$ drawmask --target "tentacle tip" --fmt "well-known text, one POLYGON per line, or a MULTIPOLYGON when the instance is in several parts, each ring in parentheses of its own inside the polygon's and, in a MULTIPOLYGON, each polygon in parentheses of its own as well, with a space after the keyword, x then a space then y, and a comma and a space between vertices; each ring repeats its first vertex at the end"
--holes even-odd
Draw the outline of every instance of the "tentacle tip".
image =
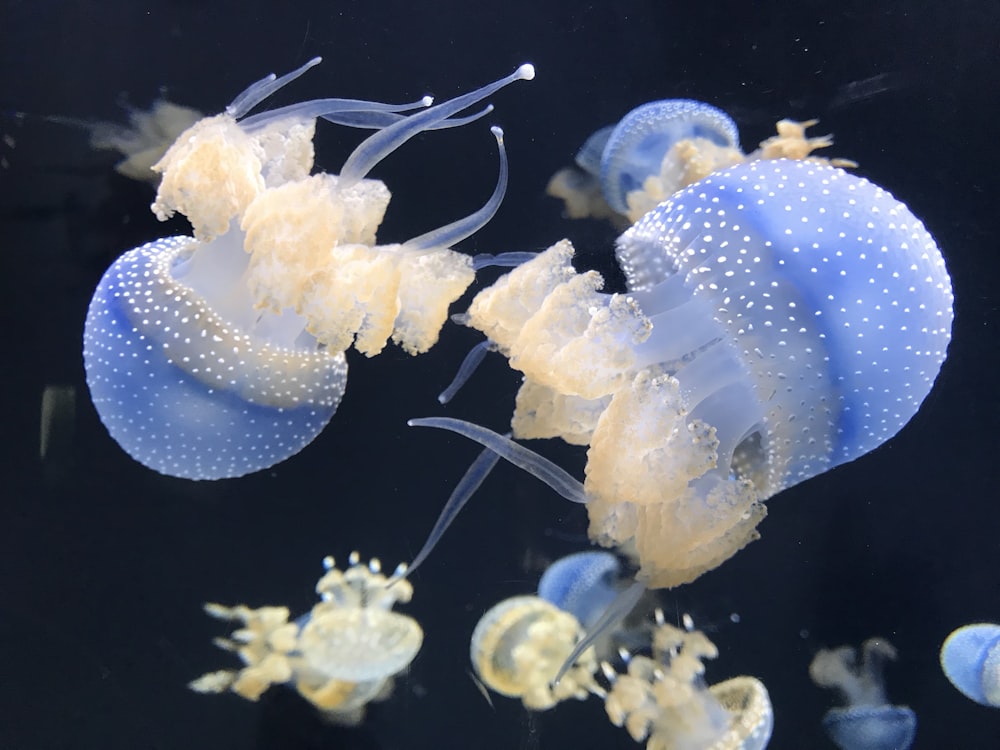
POLYGON ((535 76, 535 67, 529 63, 522 64, 517 70, 516 73, 517 78, 523 80, 532 80, 535 76))
POLYGON ((434 97, 429 95, 425 95, 425 96, 421 98, 420 102, 422 107, 428 107, 432 105, 434 101, 434 97))
POLYGON ((308 61, 307 66, 310 68, 315 66, 321 63, 323 59, 322 56, 316 56, 308 61))
POLYGON ((499 143, 503 143, 504 133, 502 128, 498 126, 491 126, 490 130, 499 143))

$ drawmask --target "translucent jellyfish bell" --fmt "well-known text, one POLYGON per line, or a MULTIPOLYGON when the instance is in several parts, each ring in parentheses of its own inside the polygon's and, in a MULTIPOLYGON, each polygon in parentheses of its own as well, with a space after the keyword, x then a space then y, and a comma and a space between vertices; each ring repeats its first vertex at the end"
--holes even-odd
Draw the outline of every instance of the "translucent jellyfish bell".
POLYGON ((600 175, 603 193, 610 206, 621 214, 628 211, 627 194, 641 188, 647 177, 659 174, 663 158, 675 144, 684 139, 702 139, 723 147, 738 148, 738 130, 736 124, 725 112, 702 102, 683 99, 674 99, 647 103, 629 112, 610 132, 601 154, 600 175))
POLYGON ((526 64, 505 78, 431 108, 429 98, 403 105, 336 99, 313 100, 247 116, 257 104, 319 62, 318 57, 292 73, 255 82, 221 114, 201 120, 182 134, 153 169, 163 174, 153 211, 162 220, 180 211, 192 222, 194 236, 159 239, 124 254, 109 268, 92 297, 84 334, 84 359, 93 402, 112 437, 136 460, 164 474, 193 479, 233 477, 264 469, 293 455, 314 439, 333 416, 345 388, 347 370, 343 351, 351 345, 371 357, 391 338, 410 354, 424 352, 435 343, 450 306, 474 279, 472 258, 448 249, 489 221, 505 193, 507 169, 501 130, 494 128, 502 164, 496 190, 484 206, 469 216, 401 244, 377 245, 375 235, 391 196, 385 184, 365 177, 381 159, 421 131, 462 125, 491 110, 460 118, 460 113, 511 82, 533 78, 533 68, 526 64), (376 130, 347 160, 340 175, 312 174, 315 118, 376 130))
POLYGON ((477 675, 487 687, 505 696, 520 698, 527 709, 544 710, 572 697, 582 701, 590 694, 604 695, 603 691, 593 678, 598 665, 592 648, 587 650, 568 667, 558 681, 553 682, 584 633, 581 624, 572 614, 537 596, 516 596, 500 602, 485 613, 477 624, 470 641, 470 657, 477 675))
POLYGON ((587 551, 566 556, 552 563, 540 577, 537 596, 572 614, 588 632, 619 593, 621 566, 617 558, 610 553, 599 551, 587 551))
MULTIPOLYGON (((250 608, 242 604, 232 607, 206 603, 206 612, 216 618, 241 623, 230 639, 216 639, 217 646, 238 653, 246 666, 238 670, 224 670, 206 674, 189 684, 196 692, 219 693, 228 689, 253 702, 273 684, 292 684, 299 693, 336 723, 354 725, 363 720, 367 703, 390 696, 394 677, 407 668, 421 647, 423 633, 414 619, 391 610, 397 602, 409 602, 413 588, 406 580, 395 580, 390 587, 377 559, 362 565, 356 552, 351 554, 346 570, 337 569, 332 558, 324 560, 326 572, 315 587, 322 601, 294 622, 288 622, 289 610, 285 607, 250 608)), ((406 570, 397 569, 395 579, 406 570)))
POLYGON ((908 750, 914 742, 917 724, 916 714, 908 707, 890 705, 886 697, 883 672, 886 660, 895 660, 897 652, 886 639, 872 638, 863 643, 860 661, 856 649, 846 646, 818 652, 809 666, 810 677, 817 686, 838 690, 847 706, 840 708, 832 708, 823 717, 822 724, 829 737, 842 750, 908 750))
POLYGON ((1000 625, 989 623, 977 623, 960 627, 951 633, 942 646, 940 653, 940 663, 945 676, 963 695, 984 706, 1000 707, 1000 625))
POLYGON ((696 579, 758 537, 756 526, 765 514, 762 500, 874 449, 907 424, 929 392, 945 358, 953 318, 951 282, 937 244, 909 209, 878 186, 836 168, 804 161, 776 160, 746 163, 715 173, 660 204, 618 239, 617 256, 627 281, 627 294, 600 294, 603 279, 595 272, 577 274, 572 265, 573 247, 565 240, 505 276, 475 297, 467 316, 525 376, 511 424, 514 438, 558 438, 589 447, 584 484, 518 443, 475 425, 439 417, 410 422, 461 432, 539 477, 563 496, 587 505, 591 538, 606 546, 620 546, 639 559, 639 578, 651 587, 670 587, 696 579))

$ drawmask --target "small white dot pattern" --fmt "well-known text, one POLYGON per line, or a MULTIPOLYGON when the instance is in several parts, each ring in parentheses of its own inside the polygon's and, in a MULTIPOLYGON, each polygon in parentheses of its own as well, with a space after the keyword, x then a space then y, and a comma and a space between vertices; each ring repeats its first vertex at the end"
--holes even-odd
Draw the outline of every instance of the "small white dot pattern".
POLYGON ((946 355, 953 320, 951 283, 941 254, 931 235, 905 205, 873 183, 839 169, 804 161, 777 160, 746 163, 717 173, 681 191, 642 218, 619 239, 618 256, 631 290, 648 290, 673 274, 682 274, 689 293, 710 300, 721 332, 735 347, 767 417, 763 436, 774 492, 868 452, 898 432, 915 413, 930 390, 946 355))
POLYGON ((303 449, 324 428, 336 410, 346 385, 347 366, 342 353, 279 347, 231 327, 207 306, 201 297, 173 279, 170 271, 176 262, 198 247, 197 241, 189 237, 172 237, 152 242, 123 254, 106 272, 91 300, 84 333, 84 361, 92 400, 111 436, 137 461, 163 474, 193 479, 214 479, 239 476, 272 466, 303 449))

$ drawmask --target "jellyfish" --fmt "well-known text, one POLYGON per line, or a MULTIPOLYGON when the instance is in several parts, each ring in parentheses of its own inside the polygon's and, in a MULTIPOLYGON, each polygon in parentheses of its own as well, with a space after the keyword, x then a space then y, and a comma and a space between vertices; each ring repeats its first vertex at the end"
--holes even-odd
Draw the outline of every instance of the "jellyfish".
POLYGON ((907 750, 913 745, 917 723, 916 715, 909 707, 890 705, 886 697, 883 673, 886 660, 894 660, 898 657, 895 649, 886 639, 870 638, 863 643, 860 663, 856 649, 848 646, 818 652, 809 666, 809 675, 817 686, 838 690, 847 706, 828 710, 821 723, 830 738, 841 750, 907 750))
POLYGON ((410 602, 413 586, 402 578, 406 566, 399 566, 390 580, 382 572, 378 558, 363 564, 357 552, 353 552, 346 570, 338 569, 332 556, 323 561, 325 572, 315 587, 321 601, 299 618, 289 622, 289 608, 280 605, 254 608, 207 603, 204 610, 214 618, 240 623, 229 639, 215 639, 216 646, 237 653, 246 666, 238 670, 221 670, 205 674, 189 684, 190 689, 202 693, 220 693, 228 690, 254 702, 273 684, 290 684, 328 719, 337 724, 355 725, 363 721, 367 704, 390 697, 395 676, 407 668, 421 648, 423 633, 418 623, 410 617, 393 611, 394 604, 410 602))
POLYGON ((604 692, 594 677, 599 664, 592 646, 567 663, 584 634, 584 628, 575 616, 539 596, 523 595, 505 599, 488 610, 477 623, 470 642, 470 657, 477 677, 489 688, 505 696, 520 698, 524 706, 531 710, 547 710, 560 702, 572 698, 582 700, 593 694, 604 697, 604 692))
POLYGON ((1000 625, 989 623, 977 623, 963 626, 953 631, 943 643, 940 653, 940 663, 945 676, 963 695, 984 706, 1000 707, 1000 625))
POLYGON ((249 116, 250 109, 321 61, 317 57, 290 74, 261 80, 242 92, 222 114, 200 120, 178 138, 153 169, 163 175, 152 210, 162 221, 179 211, 191 221, 194 235, 159 239, 125 253, 105 273, 90 302, 84 335, 84 359, 92 401, 112 437, 137 461, 164 474, 192 479, 235 477, 272 466, 303 449, 330 421, 345 389, 347 368, 343 351, 352 345, 367 356, 378 354, 390 338, 410 354, 422 353, 434 345, 451 305, 474 279, 474 259, 449 248, 483 226, 497 210, 506 186, 507 168, 501 130, 493 128, 500 154, 500 176, 489 202, 469 216, 400 244, 377 245, 375 235, 391 196, 384 183, 365 177, 380 160, 421 131, 465 124, 491 111, 490 107, 465 118, 457 115, 513 81, 533 78, 533 67, 525 64, 503 79, 431 108, 429 97, 403 106, 334 98, 308 101, 249 116), (376 131, 349 156, 339 175, 311 174, 314 154, 312 140, 317 118, 376 131))
POLYGON ((411 420, 412 425, 449 429, 477 441, 546 482, 565 498, 587 505, 590 538, 604 546, 620 548, 639 562, 638 579, 651 588, 678 586, 716 567, 759 536, 756 527, 766 514, 763 502, 784 489, 868 453, 898 432, 915 414, 931 388, 947 352, 953 315, 951 283, 941 254, 931 235, 905 205, 873 183, 829 165, 785 159, 744 163, 716 173, 679 192, 645 216, 618 239, 617 254, 629 290, 622 294, 600 293, 604 279, 594 271, 579 273, 572 267, 573 245, 563 240, 475 296, 464 321, 484 333, 524 376, 511 424, 514 439, 559 438, 588 448, 584 483, 521 444, 477 425, 441 416, 411 420))
POLYGON ((572 614, 589 631, 620 591, 621 566, 617 556, 604 551, 588 551, 568 555, 557 560, 547 567, 539 581, 537 593, 539 597, 572 614))
POLYGON ((637 743, 647 739, 646 750, 669 750, 675 748, 694 750, 761 750, 767 747, 773 728, 773 710, 767 690, 758 679, 748 676, 738 676, 710 686, 705 681, 703 660, 717 658, 718 651, 714 644, 685 617, 685 629, 678 628, 664 622, 662 612, 657 610, 652 656, 630 656, 626 672, 621 675, 605 662, 601 667, 611 683, 605 702, 606 713, 613 724, 625 728, 637 743))
POLYGON ((617 217, 626 217, 631 224, 678 190, 706 177, 713 172, 745 161, 782 158, 809 159, 839 166, 856 166, 853 162, 843 159, 826 160, 811 155, 814 150, 832 145, 831 136, 807 137, 805 131, 819 121, 780 120, 776 126, 777 134, 765 140, 749 156, 740 150, 737 125, 726 113, 706 103, 684 99, 672 99, 646 103, 632 110, 616 124, 599 129, 586 140, 575 158, 578 169, 562 169, 554 175, 547 188, 548 194, 564 200, 569 218, 609 218, 618 225, 617 217))

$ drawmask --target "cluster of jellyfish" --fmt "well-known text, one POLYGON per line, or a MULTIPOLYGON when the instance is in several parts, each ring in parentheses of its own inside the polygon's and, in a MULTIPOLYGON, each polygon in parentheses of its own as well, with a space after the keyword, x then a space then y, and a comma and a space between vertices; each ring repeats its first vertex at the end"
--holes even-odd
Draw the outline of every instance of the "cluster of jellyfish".
MULTIPOLYGON (((703 663, 718 651, 687 617, 679 628, 654 613, 637 650, 613 652, 615 629, 650 589, 675 588, 724 563, 758 535, 770 496, 877 448, 906 424, 926 397, 946 356, 952 321, 952 286, 939 249, 920 221, 886 190, 848 171, 854 163, 814 154, 833 140, 805 134, 814 122, 779 121, 776 135, 744 154, 733 119, 713 106, 685 99, 646 103, 587 139, 571 168, 556 173, 547 190, 565 201, 567 215, 605 217, 624 229, 614 248, 627 290, 607 294, 601 274, 573 268, 574 246, 562 239, 543 252, 469 256, 452 248, 493 218, 507 187, 507 160, 502 131, 494 126, 500 173, 492 197, 473 214, 399 244, 379 244, 376 234, 392 195, 384 183, 368 176, 382 159, 421 131, 467 125, 493 110, 482 102, 509 84, 535 76, 531 65, 451 101, 394 104, 319 98, 251 115, 264 100, 318 63, 318 57, 283 77, 269 76, 246 88, 221 114, 201 119, 180 134, 151 169, 160 179, 152 210, 162 221, 178 212, 189 218, 194 234, 156 240, 123 254, 103 276, 88 310, 83 356, 92 400, 111 437, 134 459, 163 474, 195 480, 233 478, 270 467, 304 449, 329 423, 347 386, 347 348, 375 357, 391 341, 413 356, 430 350, 458 300, 486 265, 511 268, 450 319, 484 334, 441 401, 467 382, 486 351, 500 352, 523 377, 511 423, 497 430, 441 416, 411 419, 410 425, 451 430, 483 445, 483 452, 459 483, 416 560, 387 577, 376 559, 364 565, 355 552, 342 570, 328 557, 314 609, 292 620, 286 607, 206 604, 207 613, 239 625, 219 646, 238 654, 244 667, 205 674, 190 685, 201 693, 230 691, 253 701, 272 685, 290 685, 334 722, 358 723, 370 701, 384 698, 421 648, 422 628, 393 607, 413 595, 407 578, 502 457, 588 510, 590 540, 615 552, 584 552, 553 564, 534 593, 505 600, 487 612, 471 636, 470 657, 483 685, 541 711, 569 698, 599 698, 610 720, 649 748, 764 748, 775 718, 765 686, 750 676, 708 685, 703 663), (336 174, 313 173, 313 137, 319 120, 371 131, 336 174), (522 443, 553 437, 587 449, 583 481, 522 443), (635 581, 622 580, 621 561, 627 558, 635 581)), ((872 639, 857 654, 848 648, 818 654, 810 673, 816 684, 841 690, 849 706, 831 710, 824 723, 838 747, 909 747, 916 729, 913 712, 886 703, 880 665, 896 654, 883 639, 872 639)), ((999 671, 983 636, 955 636, 942 664, 959 689, 982 703, 996 702, 998 690, 975 685, 972 672, 999 671)))

